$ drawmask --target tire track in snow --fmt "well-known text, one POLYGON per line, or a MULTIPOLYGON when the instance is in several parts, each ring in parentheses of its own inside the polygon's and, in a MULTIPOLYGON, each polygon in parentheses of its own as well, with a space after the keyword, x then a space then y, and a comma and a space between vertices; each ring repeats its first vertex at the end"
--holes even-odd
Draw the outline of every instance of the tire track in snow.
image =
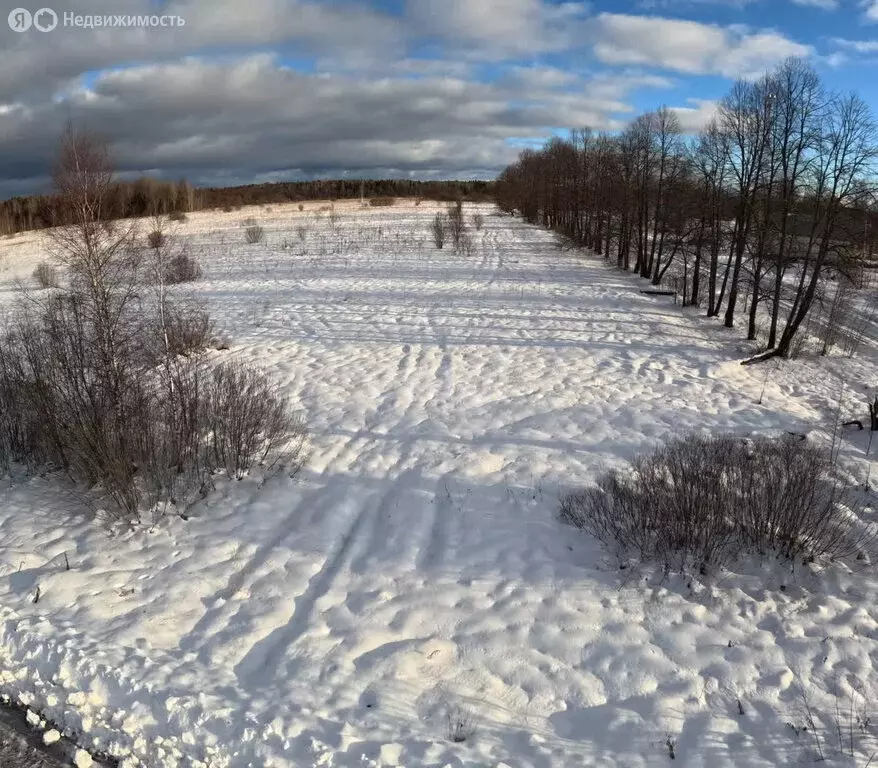
POLYGON ((442 354, 435 372, 436 390, 432 398, 435 403, 440 404, 448 401, 451 397, 453 390, 452 361, 452 355, 443 343, 439 347, 442 354))
MULTIPOLYGON (((364 537, 366 541, 357 547, 358 552, 351 562, 351 572, 358 574, 364 574, 369 572, 371 566, 378 557, 387 562, 389 555, 404 555, 404 547, 397 546, 393 536, 400 534, 400 525, 391 523, 391 518, 399 509, 401 499, 406 492, 419 487, 422 476, 420 468, 411 468, 398 475, 389 489, 382 497, 369 515, 368 525, 363 526, 368 532, 364 537)), ((398 470, 394 469, 389 476, 394 476, 398 470)))
POLYGON ((311 578, 305 591, 296 599, 293 613, 286 624, 275 629, 266 637, 255 644, 235 668, 235 675, 251 687, 255 685, 262 687, 269 685, 274 678, 278 666, 287 650, 297 642, 307 631, 317 602, 330 591, 336 578, 345 566, 354 547, 364 529, 375 526, 375 520, 384 514, 399 486, 395 483, 389 492, 381 495, 377 504, 361 507, 354 520, 327 557, 322 568, 311 578))
MULTIPOLYGON (((415 397, 414 383, 409 389, 407 397, 408 401, 400 416, 396 426, 401 427, 408 424, 413 413, 418 408, 423 410, 425 399, 415 397)), ((420 344, 412 373, 412 378, 416 374, 423 374, 424 370, 424 362, 427 356, 426 347, 420 344)))
POLYGON ((397 366, 396 376, 390 383, 391 388, 385 392, 380 403, 374 411, 366 417, 365 422, 367 429, 372 430, 383 425, 397 411, 402 394, 407 391, 407 387, 411 379, 417 373, 420 357, 420 352, 417 360, 413 360, 412 345, 406 343, 401 348, 401 356, 397 366))
MULTIPOLYGON (((271 553, 300 531, 304 511, 321 507, 320 501, 325 497, 332 498, 339 492, 327 481, 311 499, 296 505, 289 515, 284 518, 281 524, 275 527, 270 538, 248 557, 244 565, 230 576, 225 586, 204 602, 210 606, 194 626, 179 642, 181 650, 205 654, 207 646, 227 624, 229 618, 224 616, 232 610, 233 604, 229 602, 236 594, 259 577, 261 569, 269 562, 271 553)), ((338 460, 352 451, 355 438, 348 438, 338 446, 330 463, 338 460)), ((250 498, 249 507, 265 486, 264 485, 250 498)))
POLYGON ((418 563, 418 569, 433 570, 442 564, 448 546, 450 519, 453 509, 453 502, 449 486, 450 474, 445 474, 437 481, 433 506, 432 523, 426 545, 422 548, 418 563))

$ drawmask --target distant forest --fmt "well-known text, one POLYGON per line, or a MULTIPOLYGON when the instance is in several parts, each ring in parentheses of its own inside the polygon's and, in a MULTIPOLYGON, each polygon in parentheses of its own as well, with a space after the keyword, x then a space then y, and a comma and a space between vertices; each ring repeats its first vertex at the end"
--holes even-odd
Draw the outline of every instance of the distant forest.
MULTIPOLYGON (((275 204, 316 199, 329 200, 382 197, 403 197, 447 201, 490 201, 493 195, 493 181, 419 181, 402 179, 368 180, 351 179, 272 183, 220 188, 195 188, 186 181, 168 182, 143 177, 135 182, 117 182, 102 216, 112 219, 213 209, 226 209, 249 205, 275 204)), ((54 195, 16 197, 0 202, 0 235, 48 227, 68 223, 68 214, 54 195)))

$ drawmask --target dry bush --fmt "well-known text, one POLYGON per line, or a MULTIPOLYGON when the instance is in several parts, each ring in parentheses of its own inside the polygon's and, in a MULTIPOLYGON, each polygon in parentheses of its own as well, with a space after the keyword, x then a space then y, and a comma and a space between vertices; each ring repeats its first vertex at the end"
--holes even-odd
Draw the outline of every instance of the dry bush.
POLYGON ((159 249, 165 246, 167 239, 166 235, 161 230, 157 229, 148 233, 147 238, 147 243, 150 248, 159 249))
POLYGON ((46 394, 41 390, 37 381, 31 374, 29 363, 20 345, 20 341, 14 329, 10 329, 0 341, 0 466, 8 469, 13 462, 22 464, 33 470, 51 463, 57 456, 46 433, 46 422, 42 417, 41 408, 48 404, 46 394))
POLYGON ((290 412, 286 401, 262 371, 239 362, 208 365, 198 358, 186 360, 176 359, 159 380, 165 386, 155 390, 164 394, 157 401, 161 406, 152 430, 146 432, 142 484, 149 506, 173 503, 178 508, 202 497, 212 484, 212 477, 217 470, 225 470, 228 476, 241 479, 257 464, 269 470, 282 467, 292 475, 298 470, 303 459, 306 432, 301 421, 290 412))
POLYGON ((792 721, 787 721, 786 726, 800 743, 808 747, 814 762, 824 762, 849 766, 853 768, 874 766, 878 752, 878 736, 874 721, 873 687, 853 675, 843 675, 823 692, 813 686, 806 686, 800 682, 800 701, 792 721))
POLYGON ((40 288, 46 289, 59 287, 60 281, 58 271, 55 267, 47 262, 40 262, 34 270, 33 276, 40 288))
POLYGON ((370 198, 369 203, 370 207, 390 207, 395 205, 396 201, 395 197, 385 196, 376 197, 370 198))
POLYGON ((181 223, 187 221, 188 219, 187 215, 181 211, 173 211, 168 214, 169 220, 175 222, 181 223))
POLYGON ((612 471, 602 476, 595 487, 567 494, 561 501, 561 519, 591 533, 607 545, 645 560, 655 560, 672 569, 720 567, 743 552, 772 553, 788 558, 817 559, 844 556, 857 551, 861 537, 855 532, 850 511, 846 508, 848 489, 835 477, 829 453, 795 437, 742 439, 730 436, 712 437, 693 436, 675 440, 646 456, 636 459, 628 471, 612 471))
POLYGON ((185 245, 181 245, 173 234, 167 234, 167 218, 161 215, 157 215, 152 218, 154 228, 148 235, 149 252, 140 258, 139 268, 147 267, 147 273, 153 282, 163 285, 189 282, 199 279, 202 273, 197 259, 190 255, 185 245))
POLYGON ((167 284, 178 284, 195 281, 201 278, 202 272, 198 259, 190 254, 185 250, 180 250, 169 257, 164 265, 164 279, 167 284))
POLYGON ((179 356, 189 356, 206 350, 211 346, 214 338, 214 327, 208 312, 198 305, 172 303, 166 306, 164 333, 166 348, 172 357, 179 356))
MULTIPOLYGON (((30 454, 24 463, 62 467, 83 487, 91 490, 120 516, 134 516, 140 499, 133 482, 137 462, 134 446, 144 412, 143 385, 134 364, 138 357, 137 335, 134 326, 124 322, 125 328, 108 341, 95 319, 94 306, 84 294, 64 293, 46 301, 36 310, 20 309, 12 329, 4 340, 3 357, 13 362, 4 371, 17 374, 3 381, 2 390, 15 392, 21 407, 20 424, 36 425, 36 431, 31 433, 30 454)), ((13 432, 3 442, 15 442, 13 432)))
POLYGON ((304 211, 304 204, 300 203, 299 203, 297 207, 300 212, 304 211))
POLYGON ((437 213, 434 217, 431 224, 431 233, 434 243, 438 249, 443 249, 447 234, 446 219, 441 213, 437 213))
POLYGON ((206 312, 191 308, 166 307, 166 323, 138 327, 137 340, 149 335, 151 351, 139 345, 120 346, 111 377, 91 348, 89 322, 78 301, 65 296, 39 315, 22 314, 0 344, 0 462, 20 462, 34 469, 61 468, 81 487, 85 499, 108 518, 136 522, 149 512, 165 511, 170 504, 181 510, 199 497, 212 473, 221 468, 240 480, 253 466, 299 468, 306 431, 271 381, 259 370, 234 362, 211 367, 199 353, 213 337, 206 312))
POLYGON ((467 257, 472 257, 475 251, 475 243, 471 235, 465 232, 459 240, 458 249, 460 253, 467 257))
POLYGON ((460 250, 466 230, 462 201, 458 200, 455 204, 449 207, 447 215, 448 227, 455 250, 460 250))
POLYGON ((453 743, 463 743, 472 738, 476 732, 476 725, 475 718, 469 710, 460 706, 453 706, 446 712, 446 738, 453 743))
POLYGON ((251 224, 246 227, 245 234, 245 241, 249 244, 256 244, 262 242, 264 239, 264 231, 263 227, 255 224, 251 224))
POLYGON ((485 221, 484 215, 480 213, 473 214, 472 220, 474 228, 478 231, 481 231, 484 225, 485 221))
POLYGON ((211 370, 207 384, 207 417, 206 432, 209 436, 209 446, 214 466, 224 467, 230 477, 242 478, 254 464, 272 464, 296 465, 301 455, 305 432, 302 423, 291 414, 287 401, 263 373, 241 362, 222 363, 211 370))
POLYGON ((230 213, 234 211, 234 208, 230 205, 226 205, 222 207, 222 211, 225 213, 230 213))

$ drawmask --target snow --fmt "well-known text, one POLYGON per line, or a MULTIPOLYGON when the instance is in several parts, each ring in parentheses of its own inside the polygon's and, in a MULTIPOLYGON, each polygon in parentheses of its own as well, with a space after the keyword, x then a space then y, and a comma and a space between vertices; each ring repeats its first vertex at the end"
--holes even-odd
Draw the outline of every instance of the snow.
POLYGON ((73 763, 77 768, 92 768, 93 764, 93 760, 90 754, 84 750, 80 749, 74 754, 73 763))
POLYGON ((51 745, 56 743, 61 740, 61 735, 58 730, 53 728, 44 732, 43 737, 43 742, 47 745, 51 745))
MULTIPOLYGON (((791 430, 824 440, 842 395, 845 416, 861 418, 878 369, 873 349, 852 360, 836 357, 745 367, 737 363, 753 352, 741 335, 640 291, 641 283, 589 255, 560 249, 551 235, 482 206, 487 218, 471 257, 434 249, 427 232, 436 204, 376 209, 336 203, 337 223, 317 204, 191 215, 176 231, 201 258, 205 277, 191 289, 210 309, 233 354, 267 368, 304 415, 311 431, 309 462, 296 478, 254 476, 220 486, 184 520, 174 517, 132 532, 108 531, 86 518, 57 477, 11 477, 4 482, 0 511, 0 690, 73 735, 83 748, 116 756, 124 768, 284 766, 648 766, 666 763, 671 742, 678 763, 689 766, 775 766, 811 757, 815 743, 786 724, 804 725, 806 698, 827 735, 826 752, 833 760, 835 695, 872 697, 878 688, 878 580, 864 564, 838 564, 821 571, 753 560, 703 581, 620 567, 593 540, 555 520, 558 494, 687 429, 772 434, 791 430), (266 243, 245 245, 242 223, 252 216, 266 229, 266 243)), ((31 233, 0 241, 2 301, 14 300, 14 286, 41 258, 40 235, 31 233)), ((864 480, 876 468, 866 453, 868 432, 845 432, 841 455, 851 474, 864 480)))

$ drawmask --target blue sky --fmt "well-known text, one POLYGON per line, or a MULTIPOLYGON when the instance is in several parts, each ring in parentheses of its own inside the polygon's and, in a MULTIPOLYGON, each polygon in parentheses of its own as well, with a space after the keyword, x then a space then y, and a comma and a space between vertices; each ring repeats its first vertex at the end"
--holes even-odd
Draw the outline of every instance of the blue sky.
POLYGON ((513 158, 520 147, 578 127, 617 131, 639 112, 665 104, 677 110, 687 132, 697 132, 736 77, 755 77, 791 54, 808 59, 830 89, 857 89, 870 104, 878 104, 878 0, 329 0, 71 0, 53 5, 58 14, 101 15, 160 13, 185 18, 184 27, 88 29, 60 27, 50 33, 10 31, 2 22, 13 6, 27 5, 28 0, 0 0, 0 196, 45 189, 52 150, 67 118, 106 137, 122 171, 219 184, 338 175, 441 177, 491 177, 513 158))

